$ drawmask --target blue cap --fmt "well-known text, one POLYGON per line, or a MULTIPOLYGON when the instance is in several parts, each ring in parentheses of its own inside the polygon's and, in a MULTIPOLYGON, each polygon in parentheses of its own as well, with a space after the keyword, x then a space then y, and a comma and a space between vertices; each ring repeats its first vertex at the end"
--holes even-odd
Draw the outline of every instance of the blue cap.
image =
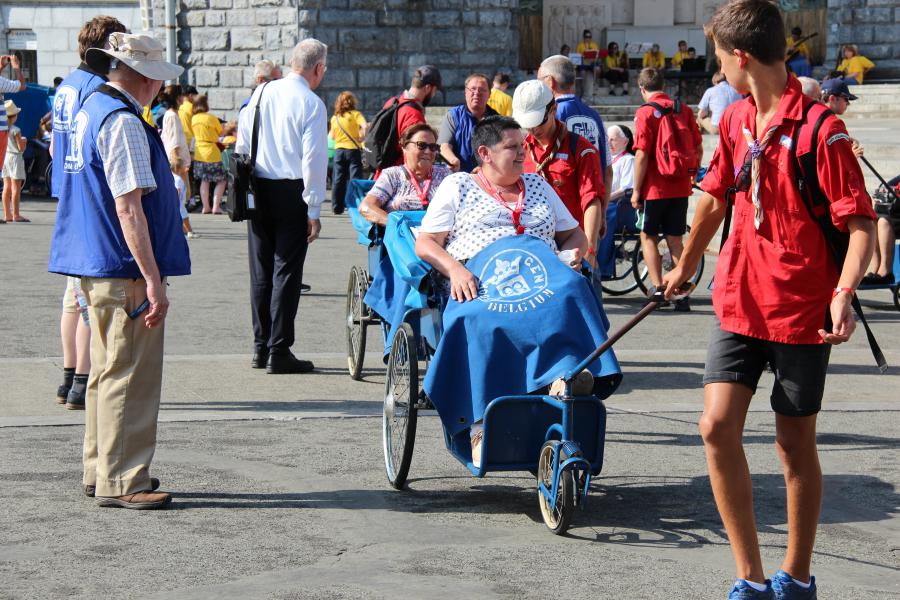
POLYGON ((845 80, 836 78, 826 80, 822 83, 821 88, 824 94, 841 96, 851 101, 857 100, 857 96, 851 94, 845 80))

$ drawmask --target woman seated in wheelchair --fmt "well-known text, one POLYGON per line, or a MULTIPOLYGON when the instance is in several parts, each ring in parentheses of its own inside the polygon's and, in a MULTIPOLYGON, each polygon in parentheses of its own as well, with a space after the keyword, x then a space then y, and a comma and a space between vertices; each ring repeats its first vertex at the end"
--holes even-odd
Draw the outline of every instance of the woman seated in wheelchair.
MULTIPOLYGON (((523 135, 517 122, 508 117, 490 116, 477 124, 471 137, 479 168, 475 174, 459 173, 448 176, 430 204, 419 231, 415 253, 448 279, 450 300, 443 316, 444 330, 425 379, 425 390, 452 436, 469 428, 474 466, 480 466, 483 415, 491 399, 506 395, 520 395, 550 388, 550 394, 562 393, 564 386, 558 379, 606 339, 602 310, 586 278, 579 273, 588 244, 587 238, 550 185, 537 174, 523 174, 523 135), (547 281, 556 288, 548 292, 547 281), (506 258, 494 256, 496 250, 506 258)), ((605 380, 612 375, 617 385, 619 370, 610 351, 574 379, 574 395, 597 393, 607 397, 608 380, 595 388, 594 374, 605 380)))
POLYGON ((359 211, 365 219, 382 227, 386 226, 388 213, 394 211, 412 211, 425 209, 443 180, 452 172, 446 165, 434 163, 439 147, 435 130, 425 123, 418 123, 405 129, 399 140, 403 155, 403 164, 383 169, 372 188, 360 204, 359 211))

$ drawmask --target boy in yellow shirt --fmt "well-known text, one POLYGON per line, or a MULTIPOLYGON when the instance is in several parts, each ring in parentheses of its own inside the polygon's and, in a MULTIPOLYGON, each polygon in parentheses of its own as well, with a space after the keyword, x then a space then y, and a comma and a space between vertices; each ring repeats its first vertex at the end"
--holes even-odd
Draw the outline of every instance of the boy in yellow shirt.
POLYGON ((583 39, 576 47, 575 52, 582 55, 582 64, 576 67, 582 78, 582 97, 592 98, 593 94, 595 74, 600 49, 596 42, 593 41, 591 31, 586 28, 583 32, 583 39))
POLYGON ((660 70, 665 69, 665 62, 666 58, 664 53, 662 53, 659 44, 653 44, 651 50, 643 54, 642 66, 645 68, 654 68, 660 70))
POLYGON ((487 104, 499 114, 503 116, 512 116, 512 99, 506 92, 510 84, 510 78, 508 74, 503 72, 497 72, 493 79, 493 86, 487 104))
POLYGON ((671 63, 672 68, 680 69, 683 61, 689 57, 687 41, 681 40, 678 43, 678 49, 673 56, 671 63))
POLYGON ((864 75, 876 65, 867 58, 859 54, 858 49, 855 45, 844 45, 843 52, 844 58, 837 70, 844 72, 844 79, 847 84, 863 84, 864 75))

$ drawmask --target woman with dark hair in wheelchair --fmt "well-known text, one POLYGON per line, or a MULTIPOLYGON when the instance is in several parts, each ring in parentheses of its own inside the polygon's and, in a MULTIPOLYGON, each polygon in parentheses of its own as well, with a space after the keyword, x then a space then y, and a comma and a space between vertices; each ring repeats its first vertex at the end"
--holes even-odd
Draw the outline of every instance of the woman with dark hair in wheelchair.
MULTIPOLYGON (((479 168, 475 173, 456 173, 446 178, 430 204, 419 230, 415 248, 418 255, 449 280, 449 296, 461 304, 479 297, 481 282, 465 265, 468 260, 498 240, 512 236, 522 236, 523 244, 534 242, 527 237, 537 238, 575 270, 580 270, 588 244, 587 238, 550 185, 537 174, 523 174, 524 151, 523 134, 517 122, 509 117, 492 116, 483 120, 475 127, 472 142, 479 168)), ((471 435, 473 464, 480 465, 482 427, 480 422, 489 399, 473 394, 471 412, 471 435)), ((563 348, 574 338, 585 339, 585 331, 571 330, 580 328, 580 321, 576 328, 559 325, 561 330, 534 332, 535 344, 563 348)), ((525 372, 527 367, 522 355, 499 348, 483 348, 484 362, 522 360, 521 371, 525 372)), ((576 377, 573 388, 575 395, 589 395, 594 386, 594 376, 587 369, 576 377)), ((550 394, 560 393, 563 384, 559 380, 550 387, 550 394)), ((448 360, 468 360, 461 349, 448 360)), ((537 391, 530 389, 510 389, 509 394, 521 394, 537 391)), ((425 387, 440 413, 442 407, 425 387)), ((436 354, 435 362, 430 369, 438 367, 436 354)), ((483 318, 489 320, 493 317, 486 313, 483 318)))

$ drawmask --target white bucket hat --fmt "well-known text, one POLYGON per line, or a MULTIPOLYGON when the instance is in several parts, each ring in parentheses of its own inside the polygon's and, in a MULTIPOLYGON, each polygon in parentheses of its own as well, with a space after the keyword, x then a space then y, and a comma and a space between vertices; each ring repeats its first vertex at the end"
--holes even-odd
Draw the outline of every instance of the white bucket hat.
POLYGON ((7 116, 14 116, 20 113, 21 109, 15 104, 13 100, 6 100, 4 104, 5 109, 7 116))
POLYGON ((513 117, 523 129, 529 129, 539 126, 544 119, 548 105, 553 101, 553 94, 550 88, 538 80, 529 80, 520 84, 515 90, 512 102, 513 117))
POLYGON ((160 81, 175 79, 181 75, 184 69, 180 66, 169 63, 165 59, 165 49, 161 42, 149 35, 116 32, 109 35, 108 48, 91 48, 87 50, 85 59, 89 66, 100 72, 108 72, 108 57, 118 60, 149 79, 160 81))

